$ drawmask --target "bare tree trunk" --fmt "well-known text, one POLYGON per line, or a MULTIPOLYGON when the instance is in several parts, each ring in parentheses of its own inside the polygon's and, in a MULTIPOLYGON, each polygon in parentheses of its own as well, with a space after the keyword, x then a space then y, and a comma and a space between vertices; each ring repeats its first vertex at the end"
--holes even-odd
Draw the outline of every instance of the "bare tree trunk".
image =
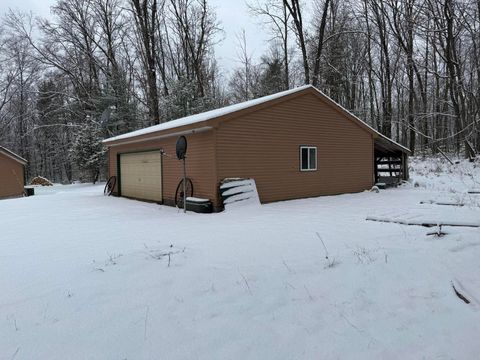
POLYGON ((381 129, 382 133, 388 137, 391 137, 392 117, 392 79, 390 55, 389 47, 388 34, 386 26, 385 11, 383 2, 378 3, 374 0, 371 0, 371 4, 375 17, 378 30, 381 51, 382 69, 381 79, 382 95, 382 99, 383 119, 381 129))
MULTIPOLYGON (((466 141, 465 136, 463 132, 465 128, 465 100, 463 90, 463 83, 458 60, 455 37, 454 30, 454 25, 455 17, 452 0, 445 0, 443 6, 443 10, 447 27, 446 29, 445 50, 446 65, 447 67, 450 80, 450 85, 449 90, 450 96, 456 117, 456 122, 455 133, 458 134, 456 144, 457 151, 459 152, 462 140, 466 141)), ((466 145, 465 148, 466 156, 468 156, 468 150, 466 145)))
POLYGON ((310 84, 310 68, 306 44, 306 39, 305 35, 301 9, 299 2, 299 0, 283 0, 283 2, 292 17, 296 32, 297 38, 298 43, 302 54, 302 58, 304 73, 304 84, 310 84))
POLYGON ((131 0, 134 17, 137 27, 138 36, 142 45, 142 60, 145 71, 148 89, 148 107, 150 124, 160 124, 159 98, 158 93, 156 69, 156 58, 157 58, 155 33, 158 25, 157 22, 157 0, 131 0))
POLYGON ((415 88, 414 79, 414 71, 413 48, 414 44, 413 29, 414 24, 413 21, 413 9, 415 0, 407 0, 406 5, 405 3, 406 9, 407 35, 406 43, 407 61, 407 75, 409 84, 408 105, 408 114, 409 134, 410 150, 413 156, 415 152, 416 134, 415 126, 414 101, 415 88))
POLYGON ((289 17, 287 13, 287 9, 284 3, 282 3, 282 7, 283 21, 282 23, 283 27, 283 34, 282 39, 283 43, 284 65, 284 73, 285 89, 289 89, 290 87, 289 61, 288 46, 288 21, 289 17))
POLYGON ((325 0, 322 16, 318 32, 317 44, 315 57, 313 74, 312 79, 312 83, 314 86, 318 86, 320 67, 320 60, 323 48, 323 44, 328 11, 330 0, 325 0))

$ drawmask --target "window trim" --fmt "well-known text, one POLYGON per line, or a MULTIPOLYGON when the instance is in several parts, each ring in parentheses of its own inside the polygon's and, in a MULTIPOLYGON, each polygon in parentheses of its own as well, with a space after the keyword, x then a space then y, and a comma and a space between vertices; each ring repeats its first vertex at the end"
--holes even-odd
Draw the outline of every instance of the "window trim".
POLYGON ((317 171, 318 167, 318 151, 317 146, 303 145, 302 144, 299 148, 299 168, 301 172, 308 172, 317 171), (310 165, 310 149, 314 149, 315 151, 315 168, 309 169, 311 168, 305 169, 302 168, 302 153, 303 149, 307 149, 308 150, 307 155, 307 162, 309 167, 310 165))

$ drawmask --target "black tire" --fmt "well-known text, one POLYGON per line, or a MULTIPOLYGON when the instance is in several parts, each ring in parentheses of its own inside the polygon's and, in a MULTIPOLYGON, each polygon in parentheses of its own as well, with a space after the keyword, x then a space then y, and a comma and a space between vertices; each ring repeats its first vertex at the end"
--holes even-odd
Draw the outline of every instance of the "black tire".
POLYGON ((104 190, 104 194, 105 196, 109 196, 111 195, 116 184, 116 176, 111 176, 108 180, 105 186, 104 190))
MULTIPOLYGON (((175 205, 180 208, 183 208, 183 201, 184 197, 183 188, 183 178, 179 183, 176 190, 175 197, 175 205)), ((190 178, 186 178, 186 197, 192 197, 193 195, 193 184, 190 178)))

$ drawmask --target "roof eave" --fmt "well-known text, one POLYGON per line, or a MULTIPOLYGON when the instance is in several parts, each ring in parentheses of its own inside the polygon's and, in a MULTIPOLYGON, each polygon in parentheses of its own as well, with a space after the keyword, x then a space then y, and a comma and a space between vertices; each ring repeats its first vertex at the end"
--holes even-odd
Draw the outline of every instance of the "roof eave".
POLYGON ((121 144, 139 142, 177 135, 182 133, 183 129, 187 132, 193 132, 197 129, 201 129, 210 126, 214 120, 219 122, 222 119, 234 116, 233 114, 241 114, 245 111, 255 111, 255 109, 263 107, 267 103, 274 101, 282 101, 290 98, 293 96, 298 96, 302 93, 309 92, 317 95, 346 115, 354 121, 360 127, 369 133, 375 138, 381 138, 390 143, 390 145, 396 148, 400 151, 407 154, 412 154, 409 149, 387 137, 376 130, 345 108, 315 87, 311 85, 307 85, 296 89, 298 90, 274 99, 245 108, 240 109, 232 112, 226 113, 194 123, 181 125, 167 129, 162 129, 149 133, 141 134, 134 136, 125 136, 125 134, 103 140, 101 143, 108 147, 121 144))
POLYGON ((404 146, 394 141, 386 136, 382 134, 377 132, 378 133, 374 135, 374 139, 378 139, 378 138, 388 142, 390 146, 401 152, 405 153, 409 155, 411 154, 411 150, 404 146))
MULTIPOLYGON (((179 128, 172 128, 177 130, 177 131, 165 133, 168 130, 161 130, 157 132, 153 132, 146 135, 140 135, 135 137, 131 137, 123 139, 118 139, 109 141, 108 139, 103 140, 102 143, 104 146, 109 147, 120 145, 124 145, 132 143, 136 143, 162 139, 170 137, 177 136, 192 134, 196 134, 211 130, 214 128, 211 126, 206 126, 198 123, 199 127, 190 128, 182 130, 179 128)), ((186 124, 185 127, 189 127, 186 124)))
POLYGON ((9 150, 1 146, 0 147, 0 153, 1 153, 10 158, 22 164, 22 165, 26 165, 28 163, 26 159, 23 158, 9 150))
MULTIPOLYGON (((273 94, 265 97, 268 98, 275 95, 280 95, 274 98, 262 101, 261 98, 248 101, 245 103, 251 102, 260 101, 251 105, 230 111, 224 112, 214 116, 204 119, 200 121, 187 124, 178 125, 167 129, 161 129, 136 135, 128 135, 137 131, 116 136, 103 140, 102 143, 108 146, 108 144, 115 142, 131 141, 133 139, 137 138, 139 139, 147 134, 164 133, 170 130, 177 130, 181 128, 193 126, 197 128, 201 126, 201 124, 211 124, 212 121, 227 118, 234 117, 234 114, 240 114, 246 111, 253 111, 273 101, 283 101, 292 97, 293 96, 297 96, 304 92, 311 91, 315 89, 312 85, 305 85, 300 87, 288 90, 277 94, 273 94)), ((172 120, 173 122, 181 120, 186 118, 179 118, 181 119, 172 120)), ((241 105, 242 103, 230 105, 232 106, 241 105)), ((215 110, 221 110, 221 108, 215 110)))

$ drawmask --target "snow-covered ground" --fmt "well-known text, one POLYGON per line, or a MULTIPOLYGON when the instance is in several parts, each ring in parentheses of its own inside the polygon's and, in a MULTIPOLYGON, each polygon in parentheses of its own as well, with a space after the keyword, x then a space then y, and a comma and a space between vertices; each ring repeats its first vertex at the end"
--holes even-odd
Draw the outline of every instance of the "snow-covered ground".
POLYGON ((184 214, 173 208, 112 197, 103 197, 103 186, 75 185, 37 189, 35 197, 0 201, 0 359, 408 359, 476 359, 480 351, 480 228, 443 227, 444 237, 425 235, 434 229, 365 220, 369 216, 387 218, 429 219, 439 221, 480 221, 480 195, 468 194, 468 190, 480 188, 480 169, 465 161, 453 167, 440 161, 412 159, 411 184, 394 189, 276 203, 254 207, 238 207, 219 214, 184 214), (471 303, 467 304, 454 294, 452 283, 471 303), (459 203, 465 206, 437 205, 441 201, 459 203))

